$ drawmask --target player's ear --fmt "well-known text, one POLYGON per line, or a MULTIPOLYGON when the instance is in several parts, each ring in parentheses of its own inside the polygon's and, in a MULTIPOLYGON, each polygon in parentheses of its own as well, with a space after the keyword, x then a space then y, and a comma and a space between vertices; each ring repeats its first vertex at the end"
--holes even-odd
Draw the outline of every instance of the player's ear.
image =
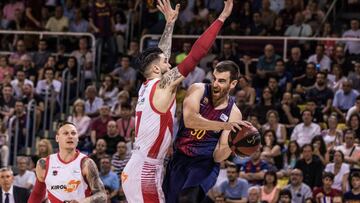
POLYGON ((154 73, 159 74, 161 73, 161 68, 159 66, 155 65, 154 64, 152 68, 154 73))
POLYGON ((57 132, 55 137, 57 144, 59 142, 58 139, 58 134, 57 132))
POLYGON ((237 86, 238 80, 233 80, 232 82, 231 80, 230 87, 231 89, 235 88, 236 84, 237 86))

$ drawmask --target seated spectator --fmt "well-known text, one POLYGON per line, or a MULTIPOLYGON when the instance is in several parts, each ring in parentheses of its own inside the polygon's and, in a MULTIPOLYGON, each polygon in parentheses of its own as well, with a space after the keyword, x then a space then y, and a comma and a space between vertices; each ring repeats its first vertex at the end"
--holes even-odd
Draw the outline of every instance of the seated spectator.
POLYGON ((135 69, 130 66, 131 57, 127 55, 123 56, 121 58, 120 66, 117 66, 110 74, 114 79, 118 80, 118 86, 120 89, 124 89, 130 91, 131 91, 135 84, 136 80, 136 73, 135 69))
POLYGON ((116 122, 112 120, 107 123, 107 132, 103 139, 106 141, 107 145, 107 149, 106 153, 110 155, 114 154, 116 151, 116 149, 118 142, 123 141, 125 141, 124 137, 121 136, 117 133, 119 132, 117 126, 116 122))
POLYGON ((72 56, 76 57, 77 61, 79 64, 79 66, 85 68, 86 65, 88 64, 92 65, 91 64, 93 61, 93 55, 88 49, 88 42, 86 37, 83 37, 79 39, 79 41, 78 45, 79 49, 72 52, 71 55, 72 56))
POLYGON ((334 64, 332 67, 332 69, 331 74, 328 74, 328 87, 334 92, 335 92, 342 88, 342 84, 345 79, 346 81, 346 77, 343 75, 342 68, 339 64, 334 64))
POLYGON ((76 8, 74 11, 75 15, 74 19, 70 19, 69 31, 72 32, 88 32, 89 30, 89 22, 83 18, 81 9, 80 8, 76 8))
POLYGON ((100 86, 99 95, 103 100, 105 105, 112 106, 116 103, 116 95, 118 94, 119 90, 117 87, 113 78, 111 75, 106 75, 104 78, 104 80, 101 87, 100 86))
POLYGON ((348 163, 344 163, 345 159, 345 157, 342 151, 338 150, 336 150, 333 155, 333 158, 332 163, 328 163, 326 166, 324 171, 332 173, 334 175, 333 182, 331 187, 344 193, 348 190, 348 180, 350 171, 350 167, 348 163))
POLYGON ((14 15, 16 10, 19 10, 20 12, 24 12, 25 9, 24 2, 23 2, 19 0, 11 1, 10 1, 4 5, 3 10, 3 15, 6 20, 9 21, 15 20, 15 15, 14 15))
POLYGON ((319 9, 317 1, 309 1, 309 2, 306 9, 303 11, 304 19, 305 17, 305 22, 309 23, 313 29, 314 30, 321 25, 322 21, 325 16, 324 12, 319 9))
POLYGON ((248 199, 247 203, 257 203, 261 202, 260 198, 261 196, 261 192, 259 187, 257 186, 253 186, 248 189, 248 199))
POLYGON ((331 172, 324 172, 322 176, 322 180, 323 186, 321 187, 315 188, 313 191, 313 198, 316 199, 316 202, 321 202, 324 200, 322 199, 328 200, 331 202, 332 202, 334 197, 337 196, 342 195, 342 192, 339 190, 332 187, 334 180, 334 174, 331 172))
POLYGON ((5 85, 2 89, 2 97, 0 97, 0 116, 5 124, 6 123, 7 123, 9 119, 14 113, 14 109, 16 100, 15 99, 13 95, 13 89, 11 85, 5 85))
POLYGON ((261 151, 262 150, 258 149, 250 156, 250 159, 245 162, 241 165, 239 177, 244 179, 247 180, 250 185, 261 185, 263 181, 265 172, 268 170, 268 164, 262 160, 260 159, 261 151))
POLYGON ((26 84, 31 85, 33 87, 34 85, 32 81, 26 78, 25 73, 23 70, 19 69, 16 73, 16 78, 10 82, 12 86, 14 91, 14 95, 16 99, 21 99, 23 96, 23 92, 22 94, 23 89, 23 85, 26 84))
POLYGON ((303 123, 296 125, 291 135, 291 140, 296 140, 301 148, 303 146, 306 144, 308 144, 311 142, 312 138, 319 134, 320 134, 320 126, 317 124, 312 122, 313 116, 311 111, 306 109, 302 113, 302 117, 303 123))
POLYGON ((20 39, 16 42, 16 51, 9 56, 9 64, 14 66, 19 65, 21 65, 21 60, 20 60, 22 56, 26 54, 26 48, 24 40, 20 39))
POLYGON ((344 118, 346 117, 346 112, 355 104, 357 96, 359 95, 359 92, 353 89, 352 90, 352 85, 351 81, 347 80, 344 80, 342 85, 342 89, 339 89, 335 94, 334 99, 332 104, 335 111, 344 118))
POLYGON ((176 64, 180 64, 186 57, 187 56, 191 49, 191 43, 189 42, 184 42, 182 48, 182 52, 176 55, 175 58, 175 62, 176 64))
POLYGON ((245 98, 246 104, 250 105, 251 106, 255 104, 256 94, 256 93, 255 89, 251 86, 250 82, 246 76, 240 76, 239 81, 239 85, 242 91, 243 90, 245 93, 245 98))
POLYGON ((45 39, 40 39, 38 43, 38 51, 32 53, 32 60, 35 65, 35 67, 37 70, 45 66, 45 65, 47 61, 49 56, 50 56, 50 52, 48 51, 47 50, 48 47, 47 42, 45 39))
POLYGON ((278 104, 280 102, 280 98, 281 99, 284 92, 282 91, 281 90, 279 86, 279 82, 277 78, 273 76, 269 76, 267 82, 268 82, 267 85, 271 90, 272 91, 273 99, 274 104, 278 104))
POLYGON ((115 118, 119 118, 121 115, 121 108, 122 104, 127 103, 129 102, 130 96, 129 92, 126 90, 121 90, 117 95, 117 100, 115 104, 111 107, 111 116, 115 118))
POLYGON ((334 148, 336 150, 340 150, 344 155, 344 161, 349 164, 353 167, 356 167, 358 153, 360 153, 360 149, 355 143, 355 138, 358 136, 355 136, 355 132, 351 130, 346 130, 344 133, 344 143, 341 145, 334 148))
POLYGON ((89 127, 91 123, 91 119, 85 113, 85 103, 82 99, 78 99, 74 102, 73 107, 73 114, 69 116, 67 120, 70 122, 74 123, 78 132, 79 138, 78 148, 82 151, 87 151, 89 154, 90 150, 90 147, 91 143, 89 137, 89 127))
POLYGON ((309 89, 309 90, 306 95, 307 100, 313 99, 317 102, 317 106, 321 108, 322 108, 322 113, 328 113, 331 111, 331 107, 334 95, 334 94, 331 89, 330 90, 327 86, 326 79, 327 81, 327 76, 326 72, 318 72, 316 75, 316 82, 313 88, 309 89))
POLYGON ((286 71, 285 67, 285 63, 282 59, 278 59, 275 64, 275 72, 274 77, 277 79, 279 88, 281 93, 286 92, 284 91, 290 92, 292 89, 292 77, 290 73, 286 71))
MULTIPOLYGON (((358 38, 360 37, 359 20, 357 19, 352 19, 350 22, 351 29, 344 32, 342 36, 344 38, 358 38)), ((359 55, 360 53, 360 42, 356 41, 347 41, 345 47, 345 52, 346 52, 352 55, 359 55)))
POLYGON ((348 75, 353 69, 354 64, 353 64, 351 59, 350 57, 346 57, 344 47, 343 45, 336 45, 332 59, 333 66, 334 64, 338 64, 340 66, 344 76, 348 76, 348 75))
POLYGON ((107 125, 112 119, 110 116, 110 111, 109 106, 104 105, 100 107, 100 115, 92 120, 91 127, 91 132, 90 136, 92 144, 95 145, 96 141, 101 138, 102 138, 106 135, 107 131, 107 125))
POLYGON ((275 110, 276 108, 276 107, 273 101, 273 96, 270 88, 268 87, 263 88, 262 97, 260 101, 254 108, 253 112, 258 116, 258 120, 260 124, 265 124, 266 122, 266 116, 268 111, 271 110, 275 110))
POLYGON ((294 21, 294 16, 295 18, 296 11, 294 7, 293 2, 292 0, 284 0, 284 8, 280 10, 279 15, 284 20, 284 24, 285 28, 289 27, 294 21))
POLYGON ((317 135, 311 140, 311 144, 313 147, 313 155, 321 161, 323 165, 326 165, 328 163, 328 159, 327 148, 323 138, 321 135, 317 135))
POLYGON ((97 96, 97 91, 95 86, 94 86, 91 85, 86 88, 85 93, 86 98, 85 105, 85 113, 90 117, 94 117, 98 115, 99 115, 99 111, 100 107, 102 107, 104 103, 102 99, 101 98, 97 96))
POLYGON ((352 82, 353 86, 353 88, 359 92, 360 92, 360 62, 358 62, 354 64, 354 71, 352 72, 350 72, 349 76, 348 74, 348 79, 352 82))
POLYGON ((191 85, 195 83, 198 83, 202 82, 205 78, 205 71, 201 68, 197 66, 196 66, 194 70, 188 74, 186 78, 182 81, 182 86, 184 89, 188 89, 190 86, 191 85))
MULTIPOLYGON (((21 60, 21 65, 17 66, 16 68, 17 72, 19 70, 21 70, 26 73, 25 74, 26 78, 29 79, 35 84, 35 82, 42 79, 42 76, 41 77, 38 77, 38 73, 34 66, 33 65, 31 57, 28 55, 26 54, 22 56, 20 60, 21 60)), ((42 74, 42 71, 45 69, 41 69, 39 75, 43 75, 42 74)))
POLYGON ((241 112, 244 120, 246 120, 250 114, 250 113, 252 110, 252 106, 247 103, 246 98, 246 92, 243 90, 238 90, 235 94, 235 102, 237 106, 241 112))
POLYGON ((36 150, 35 155, 31 156, 32 164, 30 165, 35 166, 30 168, 35 168, 37 161, 41 158, 45 158, 51 154, 53 154, 53 150, 52 145, 48 139, 41 139, 36 145, 36 150))
POLYGON ((96 164, 98 169, 100 169, 100 162, 102 158, 108 156, 106 153, 107 148, 106 143, 104 139, 98 139, 96 143, 95 148, 92 154, 89 155, 89 159, 90 157, 96 164))
POLYGON ((351 115, 355 114, 359 114, 360 112, 360 95, 356 97, 356 100, 354 106, 353 106, 347 111, 346 116, 346 122, 348 122, 350 118, 351 115))
POLYGON ((296 163, 295 168, 301 170, 303 175, 304 175, 304 183, 308 185, 310 188, 319 187, 321 186, 322 182, 321 183, 321 178, 324 166, 323 165, 321 161, 314 155, 313 156, 314 149, 312 145, 310 144, 305 144, 302 148, 302 158, 296 163))
POLYGON ((262 23, 266 28, 268 30, 273 27, 273 23, 274 23, 276 17, 276 13, 272 10, 271 10, 270 6, 271 6, 270 0, 263 0, 262 3, 261 15, 262 19, 261 18, 262 23))
POLYGON ((295 37, 308 37, 312 36, 312 29, 310 25, 305 23, 304 22, 304 17, 302 13, 301 12, 297 12, 294 19, 293 24, 289 26, 286 30, 284 35, 286 36, 295 37))
POLYGON ((356 202, 360 201, 360 176, 359 172, 353 172, 350 176, 350 183, 352 187, 351 186, 351 190, 347 191, 344 195, 344 201, 347 202, 356 202))
POLYGON ((303 183, 303 173, 301 170, 297 169, 293 169, 290 174, 290 184, 289 184, 283 189, 289 190, 291 193, 292 198, 292 202, 302 202, 306 199, 310 197, 311 199, 312 195, 312 191, 310 187, 307 184, 303 183))
POLYGON ((350 130, 354 131, 355 135, 356 135, 355 139, 356 143, 359 143, 360 141, 360 115, 358 114, 352 114, 350 117, 348 123, 347 121, 347 126, 350 130))
POLYGON ((331 60, 326 54, 325 56, 324 49, 325 51, 324 46, 325 45, 319 44, 316 47, 315 54, 314 54, 309 57, 307 62, 310 63, 310 62, 315 63, 318 70, 329 72, 331 68, 331 60))
POLYGON ((275 172, 273 171, 267 171, 264 176, 264 184, 265 185, 261 186, 261 200, 270 203, 276 203, 279 197, 279 195, 280 189, 276 187, 277 183, 277 176, 275 172))
POLYGON ((285 92, 282 97, 282 101, 281 99, 280 104, 277 105, 277 111, 279 115, 279 122, 285 125, 286 128, 293 128, 299 121, 300 116, 301 118, 300 111, 300 110, 298 106, 294 104, 293 99, 293 95, 289 92, 285 92))
POLYGON ((227 180, 221 183, 219 190, 225 199, 226 199, 230 201, 241 200, 242 202, 246 202, 247 200, 248 182, 245 180, 238 177, 239 169, 234 165, 228 165, 227 168, 227 180))
POLYGON ((268 31, 268 35, 273 36, 283 36, 285 31, 284 21, 282 17, 278 16, 275 18, 275 22, 273 27, 268 31))
POLYGON ((317 71, 314 63, 310 63, 306 65, 305 76, 300 78, 297 80, 295 82, 293 86, 296 87, 295 91, 297 94, 304 95, 306 91, 307 91, 311 88, 312 88, 316 81, 317 71))
POLYGON ((110 194, 110 198, 112 199, 117 197, 119 189, 120 189, 120 183, 119 176, 111 170, 111 157, 107 155, 107 156, 102 157, 100 161, 100 166, 99 170, 100 172, 99 174, 100 178, 104 185, 110 187, 113 192, 110 194))
POLYGON ((125 138, 126 141, 131 141, 131 132, 135 130, 135 118, 132 112, 131 107, 128 103, 124 103, 121 107, 121 118, 120 118, 116 121, 118 132, 121 137, 125 138))
POLYGON ((18 173, 14 178, 14 185, 18 187, 24 188, 30 190, 34 187, 36 179, 35 173, 32 171, 28 170, 28 166, 30 165, 30 159, 27 157, 17 157, 17 165, 18 173))
POLYGON ((3 202, 22 203, 27 202, 30 195, 30 191, 27 189, 15 186, 14 183, 14 178, 13 171, 9 168, 4 168, 0 169, 0 177, 1 181, 0 182, 2 198, 3 202))
POLYGON ((266 117, 268 122, 263 125, 263 131, 271 129, 272 130, 276 133, 277 142, 282 145, 283 144, 285 143, 287 136, 287 134, 285 126, 283 124, 279 123, 279 116, 277 111, 273 110, 269 110, 267 113, 266 117))
POLYGON ((338 119, 336 114, 331 114, 327 122, 327 129, 323 130, 321 133, 322 136, 327 147, 336 146, 338 146, 342 144, 343 142, 343 134, 341 130, 337 129, 338 123, 338 119))
POLYGON ((130 153, 128 153, 126 143, 125 141, 119 141, 117 144, 116 149, 116 153, 113 154, 111 163, 113 170, 116 174, 120 175, 125 167, 130 158, 130 153))
POLYGON ((285 162, 284 167, 286 170, 290 170, 294 169, 297 162, 300 158, 301 154, 301 149, 297 142, 294 140, 289 142, 288 147, 286 153, 286 158, 284 159, 286 163, 285 162))
POLYGON ((284 189, 280 191, 279 196, 279 201, 277 202, 282 203, 290 203, 294 202, 292 200, 292 196, 291 191, 287 190, 288 189, 284 189))
POLYGON ((38 81, 36 88, 36 93, 44 98, 47 96, 45 95, 51 96, 54 92, 55 94, 55 98, 60 94, 61 88, 61 82, 55 79, 54 78, 54 73, 53 69, 49 68, 45 68, 44 71, 45 75, 45 79, 38 81))
POLYGON ((258 12, 254 12, 252 16, 253 16, 252 19, 253 20, 251 24, 246 28, 246 35, 257 36, 265 36, 266 34, 266 29, 265 25, 262 24, 262 18, 260 13, 258 12))
POLYGON ((322 109, 317 106, 317 101, 314 99, 310 98, 306 103, 305 105, 305 109, 310 110, 313 116, 312 122, 317 123, 323 123, 324 121, 324 117, 326 116, 323 116, 322 109))
POLYGON ((8 60, 7 56, 2 55, 1 57, 0 55, 0 80, 1 82, 4 78, 5 73, 6 74, 12 76, 14 73, 14 68, 13 68, 8 64, 8 60))
POLYGON ((8 166, 9 158, 10 153, 9 152, 8 141, 9 143, 9 137, 6 125, 0 120, 0 161, 1 167, 6 167, 8 166))
POLYGON ((277 60, 280 59, 280 56, 276 54, 275 55, 275 50, 273 45, 271 44, 267 44, 264 49, 264 55, 260 56, 258 62, 256 69, 257 67, 257 75, 261 78, 266 78, 264 77, 268 74, 271 74, 275 72, 275 68, 277 60))
POLYGON ((62 6, 56 6, 55 12, 55 16, 51 17, 50 18, 47 22, 45 26, 45 29, 50 31, 53 32, 60 32, 67 31, 69 27, 69 19, 65 16, 63 16, 63 10, 62 6))

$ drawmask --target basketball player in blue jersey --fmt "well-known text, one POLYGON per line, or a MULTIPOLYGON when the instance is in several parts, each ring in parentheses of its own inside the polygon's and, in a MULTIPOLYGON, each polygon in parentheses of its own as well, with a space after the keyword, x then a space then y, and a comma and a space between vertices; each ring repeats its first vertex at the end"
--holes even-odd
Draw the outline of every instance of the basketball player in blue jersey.
POLYGON ((242 115, 235 103, 234 98, 229 95, 230 91, 235 88, 239 77, 239 68, 233 61, 223 61, 216 66, 214 71, 212 84, 197 83, 192 85, 187 92, 183 105, 183 117, 180 123, 179 130, 174 142, 174 154, 168 165, 163 187, 167 203, 199 203, 204 199, 207 192, 215 183, 217 179, 219 171, 219 163, 229 157, 231 151, 227 143, 230 129, 234 131, 242 125, 250 125, 246 122, 242 121, 242 115))

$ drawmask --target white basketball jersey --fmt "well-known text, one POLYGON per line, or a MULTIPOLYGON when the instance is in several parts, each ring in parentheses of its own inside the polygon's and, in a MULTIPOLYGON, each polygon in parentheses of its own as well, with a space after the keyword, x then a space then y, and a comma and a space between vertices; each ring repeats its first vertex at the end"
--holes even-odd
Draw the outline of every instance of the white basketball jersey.
POLYGON ((90 190, 88 186, 83 177, 81 169, 81 160, 87 156, 79 152, 78 153, 77 157, 72 161, 68 163, 63 162, 60 158, 58 154, 53 154, 48 157, 47 162, 47 167, 45 181, 46 186, 50 203, 58 203, 71 200, 76 200, 78 201, 90 195, 90 190))
POLYGON ((172 140, 173 122, 175 111, 176 106, 173 101, 168 110, 164 113, 157 111, 152 102, 156 87, 157 83, 161 80, 157 79, 153 79, 143 83, 139 91, 138 101, 136 108, 136 132, 135 145, 134 149, 139 151, 143 154, 150 158, 157 159, 161 159, 165 158, 167 150, 170 145, 172 140))

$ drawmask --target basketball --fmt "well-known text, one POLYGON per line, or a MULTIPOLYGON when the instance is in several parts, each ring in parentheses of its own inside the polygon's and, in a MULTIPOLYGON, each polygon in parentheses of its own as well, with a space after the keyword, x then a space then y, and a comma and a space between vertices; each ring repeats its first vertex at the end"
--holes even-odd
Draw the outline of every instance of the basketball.
POLYGON ((257 129, 253 126, 252 125, 249 127, 245 126, 241 126, 242 129, 235 132, 231 131, 228 138, 228 142, 229 146, 233 153, 234 153, 239 156, 249 156, 253 153, 259 148, 261 139, 260 134, 257 129))

